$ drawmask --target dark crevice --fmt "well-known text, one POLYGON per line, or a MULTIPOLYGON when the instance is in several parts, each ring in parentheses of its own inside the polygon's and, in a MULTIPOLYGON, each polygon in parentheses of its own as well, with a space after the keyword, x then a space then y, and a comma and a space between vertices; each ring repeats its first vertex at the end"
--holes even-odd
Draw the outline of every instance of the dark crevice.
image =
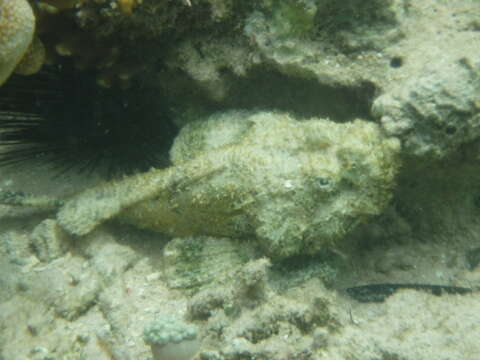
POLYGON ((353 87, 324 85, 320 83, 315 79, 288 76, 278 71, 263 67, 257 67, 243 77, 239 77, 226 70, 221 73, 224 82, 230 85, 227 95, 220 101, 216 102, 205 97, 205 91, 192 80, 185 79, 178 81, 180 74, 176 74, 177 84, 183 82, 187 84, 181 91, 181 97, 177 93, 169 99, 172 105, 181 109, 187 104, 200 107, 205 114, 233 109, 280 111, 290 112, 299 118, 309 118, 313 117, 326 118, 336 122, 345 122, 360 118, 373 121, 370 110, 376 91, 375 86, 369 82, 365 82, 353 87))
POLYGON ((46 165, 52 168, 57 175, 73 170, 88 173, 95 171, 107 177, 120 177, 124 175, 147 170, 153 166, 158 167, 168 166, 168 151, 177 132, 162 102, 158 89, 152 89, 136 85, 127 90, 117 89, 104 89, 97 86, 94 73, 86 72, 77 72, 67 64, 60 67, 50 67, 31 77, 13 76, 0 90, 0 167, 33 161, 37 165, 46 165))
POLYGON ((278 72, 259 68, 250 72, 247 77, 232 79, 232 86, 224 106, 235 108, 249 108, 272 109, 291 112, 301 117, 307 118, 317 116, 315 117, 329 118, 338 122, 350 121, 356 118, 370 118, 370 110, 375 88, 371 83, 365 83, 355 88, 329 86, 320 84, 316 79, 309 79, 297 77, 290 77, 278 72))

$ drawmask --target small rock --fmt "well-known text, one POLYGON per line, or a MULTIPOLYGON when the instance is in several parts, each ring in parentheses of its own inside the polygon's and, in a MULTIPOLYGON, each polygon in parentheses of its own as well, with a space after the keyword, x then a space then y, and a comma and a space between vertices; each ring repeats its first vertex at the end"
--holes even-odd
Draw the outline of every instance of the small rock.
POLYGON ((69 239, 66 233, 60 228, 55 220, 47 219, 42 222, 33 230, 32 237, 32 243, 36 251, 38 257, 41 261, 48 262, 60 257, 66 252, 69 243, 69 239))

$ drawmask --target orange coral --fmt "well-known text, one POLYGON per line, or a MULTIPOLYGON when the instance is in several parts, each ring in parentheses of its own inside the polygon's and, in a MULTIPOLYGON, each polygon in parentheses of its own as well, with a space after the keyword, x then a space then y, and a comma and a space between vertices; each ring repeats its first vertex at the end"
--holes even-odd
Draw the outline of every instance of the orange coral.
POLYGON ((117 3, 121 11, 125 14, 131 14, 134 8, 141 3, 141 0, 117 0, 117 3))

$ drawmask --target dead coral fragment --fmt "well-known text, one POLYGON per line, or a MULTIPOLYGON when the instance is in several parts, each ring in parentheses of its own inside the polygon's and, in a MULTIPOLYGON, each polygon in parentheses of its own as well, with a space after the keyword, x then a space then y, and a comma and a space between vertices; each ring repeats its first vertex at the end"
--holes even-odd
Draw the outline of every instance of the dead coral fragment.
POLYGON ((35 29, 35 18, 32 9, 26 0, 0 0, 0 85, 3 84, 13 71, 29 48, 32 40, 35 29))
POLYGON ((190 360, 197 353, 200 346, 200 342, 197 338, 198 329, 195 326, 187 323, 177 317, 167 314, 161 317, 144 329, 144 341, 151 346, 152 351, 155 360, 190 360))

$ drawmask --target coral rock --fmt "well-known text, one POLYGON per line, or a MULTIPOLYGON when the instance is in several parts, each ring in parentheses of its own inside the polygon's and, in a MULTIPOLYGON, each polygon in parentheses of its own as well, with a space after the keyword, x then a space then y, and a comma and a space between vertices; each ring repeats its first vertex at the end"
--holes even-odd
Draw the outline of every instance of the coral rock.
POLYGON ((29 4, 26 0, 0 0, 0 85, 3 84, 13 71, 29 48, 32 41, 35 28, 35 18, 32 10, 29 4))

